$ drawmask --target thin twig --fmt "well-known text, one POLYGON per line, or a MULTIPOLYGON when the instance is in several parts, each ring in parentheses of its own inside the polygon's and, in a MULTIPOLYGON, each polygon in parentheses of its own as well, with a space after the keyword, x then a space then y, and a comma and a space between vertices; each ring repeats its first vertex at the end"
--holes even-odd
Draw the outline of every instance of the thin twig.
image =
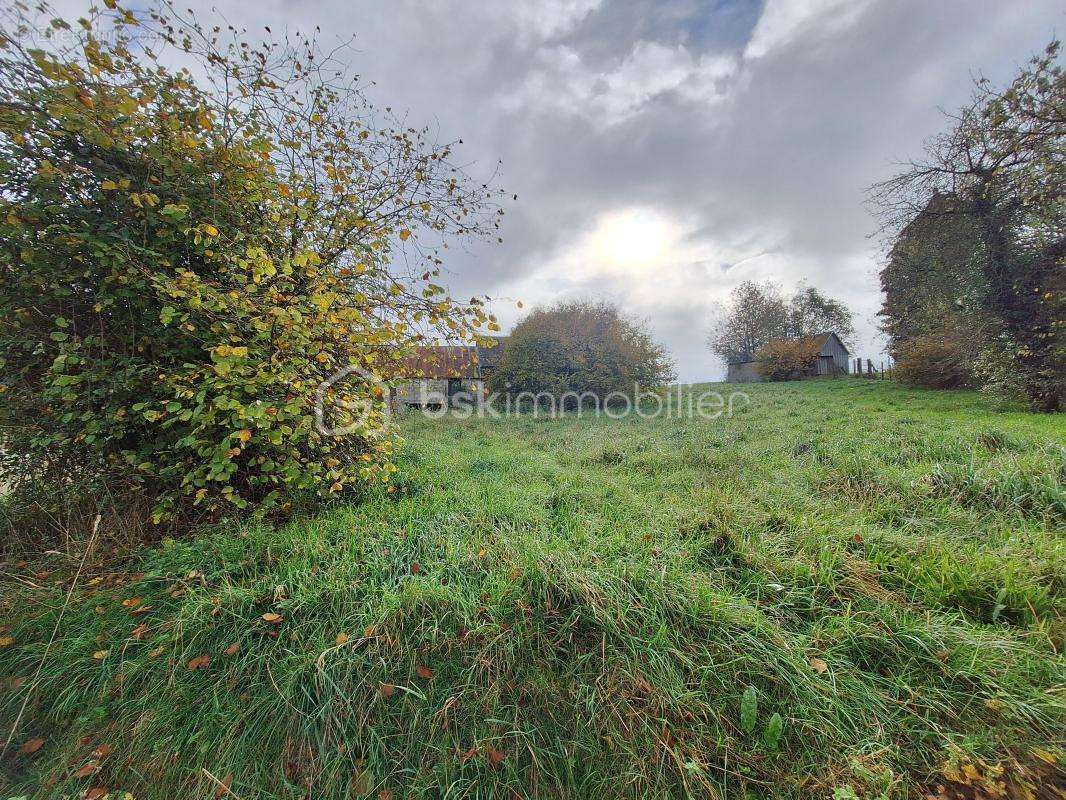
POLYGON ((205 768, 202 768, 202 772, 222 790, 229 795, 237 800, 240 800, 239 796, 222 781, 217 778, 205 768))

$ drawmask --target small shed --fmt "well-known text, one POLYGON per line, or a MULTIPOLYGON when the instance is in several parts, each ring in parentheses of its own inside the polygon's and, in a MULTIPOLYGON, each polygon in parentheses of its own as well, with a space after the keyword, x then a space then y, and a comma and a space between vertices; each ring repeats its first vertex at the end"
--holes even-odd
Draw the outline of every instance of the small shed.
POLYGON ((478 405, 484 397, 484 387, 475 347, 440 345, 419 347, 403 362, 398 371, 398 382, 391 394, 392 406, 397 409, 412 408, 436 409, 455 406, 461 403, 472 406, 478 405))
POLYGON ((749 354, 745 354, 729 360, 727 366, 727 382, 735 383, 758 382, 763 380, 753 355, 749 354))
MULTIPOLYGON (((811 343, 817 350, 817 354, 800 377, 808 377, 845 375, 849 373, 850 354, 847 347, 834 331, 819 333, 800 339, 811 343)), ((758 363, 754 354, 744 354, 728 361, 726 382, 738 383, 751 382, 760 382, 764 379, 758 368, 758 363)))
POLYGON ((849 351, 837 334, 833 331, 816 334, 812 337, 819 348, 818 360, 816 370, 816 375, 825 376, 848 374, 849 370, 850 355, 849 351))

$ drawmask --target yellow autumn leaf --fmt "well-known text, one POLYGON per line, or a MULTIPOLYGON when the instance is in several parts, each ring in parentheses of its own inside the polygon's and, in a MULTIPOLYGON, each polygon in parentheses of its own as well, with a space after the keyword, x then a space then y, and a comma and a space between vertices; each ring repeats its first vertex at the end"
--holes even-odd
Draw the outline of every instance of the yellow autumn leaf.
POLYGON ((246 442, 250 440, 252 433, 249 429, 242 429, 238 434, 238 439, 242 442, 246 442))
POLYGON ((0 647, 10 646, 14 641, 13 637, 7 636, 3 636, 5 637, 0 637, 0 647))
POLYGON ((101 183, 101 188, 106 191, 111 191, 118 190, 119 186, 115 181, 110 180, 106 180, 101 183))
POLYGON ((93 653, 92 658, 95 660, 103 660, 108 654, 109 650, 98 650, 93 653))
POLYGON ((399 232, 399 236, 402 241, 406 241, 411 235, 411 231, 407 229, 404 229, 399 232))
POLYGON ((339 646, 346 644, 349 640, 348 634, 344 632, 340 632, 336 637, 336 644, 339 646))

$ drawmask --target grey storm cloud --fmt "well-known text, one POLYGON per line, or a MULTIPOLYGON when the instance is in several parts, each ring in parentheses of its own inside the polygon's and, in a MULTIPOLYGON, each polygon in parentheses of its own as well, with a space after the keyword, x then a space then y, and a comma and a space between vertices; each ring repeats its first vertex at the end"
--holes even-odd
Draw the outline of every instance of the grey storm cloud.
MULTIPOLYGON (((462 156, 474 176, 490 176, 502 161, 497 183, 520 198, 508 205, 502 244, 451 248, 447 277, 455 295, 490 294, 505 326, 521 316, 514 301, 547 302, 559 297, 590 296, 613 299, 648 324, 676 358, 681 380, 713 380, 724 371, 704 346, 705 331, 733 288, 745 279, 776 280, 788 289, 805 280, 848 302, 858 313, 858 355, 880 355, 875 315, 880 303, 877 276, 882 250, 863 192, 946 124, 941 112, 964 103, 976 73, 1002 83, 1063 27, 1064 8, 1054 0, 1011 3, 994 0, 586 0, 525 2, 318 0, 223 0, 216 5, 228 22, 255 30, 323 31, 323 40, 353 36, 352 68, 367 80, 370 99, 404 112, 409 122, 434 126, 442 140, 463 138, 462 156)), ((203 21, 213 13, 205 4, 194 2, 203 21)), ((63 0, 60 9, 78 12, 74 0, 63 0)))

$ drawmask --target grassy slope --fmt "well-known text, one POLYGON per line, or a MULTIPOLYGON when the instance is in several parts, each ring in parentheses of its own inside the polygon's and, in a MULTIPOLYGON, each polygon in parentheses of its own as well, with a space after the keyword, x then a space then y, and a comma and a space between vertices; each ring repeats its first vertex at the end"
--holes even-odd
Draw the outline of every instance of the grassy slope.
MULTIPOLYGON (((239 798, 410 797, 811 797, 850 783, 861 796, 902 796, 935 776, 954 748, 986 760, 1062 748, 1066 550, 1066 419, 990 412, 974 394, 914 392, 885 383, 836 381, 751 387, 752 407, 729 421, 409 421, 399 491, 277 530, 252 526, 148 550, 128 574, 99 575, 67 611, 13 746, 39 735, 46 743, 35 755, 7 754, 2 762, 12 789, 58 799, 90 785, 131 790, 139 799, 211 795, 211 780, 231 774, 239 798), (91 778, 71 778, 99 743, 114 747, 91 778), (741 697, 751 685, 759 698, 754 731, 741 728, 741 697), (775 712, 784 722, 776 750, 764 743, 764 730, 775 712), (211 663, 191 671, 187 662, 204 653, 211 663)), ((39 588, 8 579, 2 588, 11 645, 0 649, 0 720, 5 737, 38 665, 65 591, 61 569, 39 588)))

